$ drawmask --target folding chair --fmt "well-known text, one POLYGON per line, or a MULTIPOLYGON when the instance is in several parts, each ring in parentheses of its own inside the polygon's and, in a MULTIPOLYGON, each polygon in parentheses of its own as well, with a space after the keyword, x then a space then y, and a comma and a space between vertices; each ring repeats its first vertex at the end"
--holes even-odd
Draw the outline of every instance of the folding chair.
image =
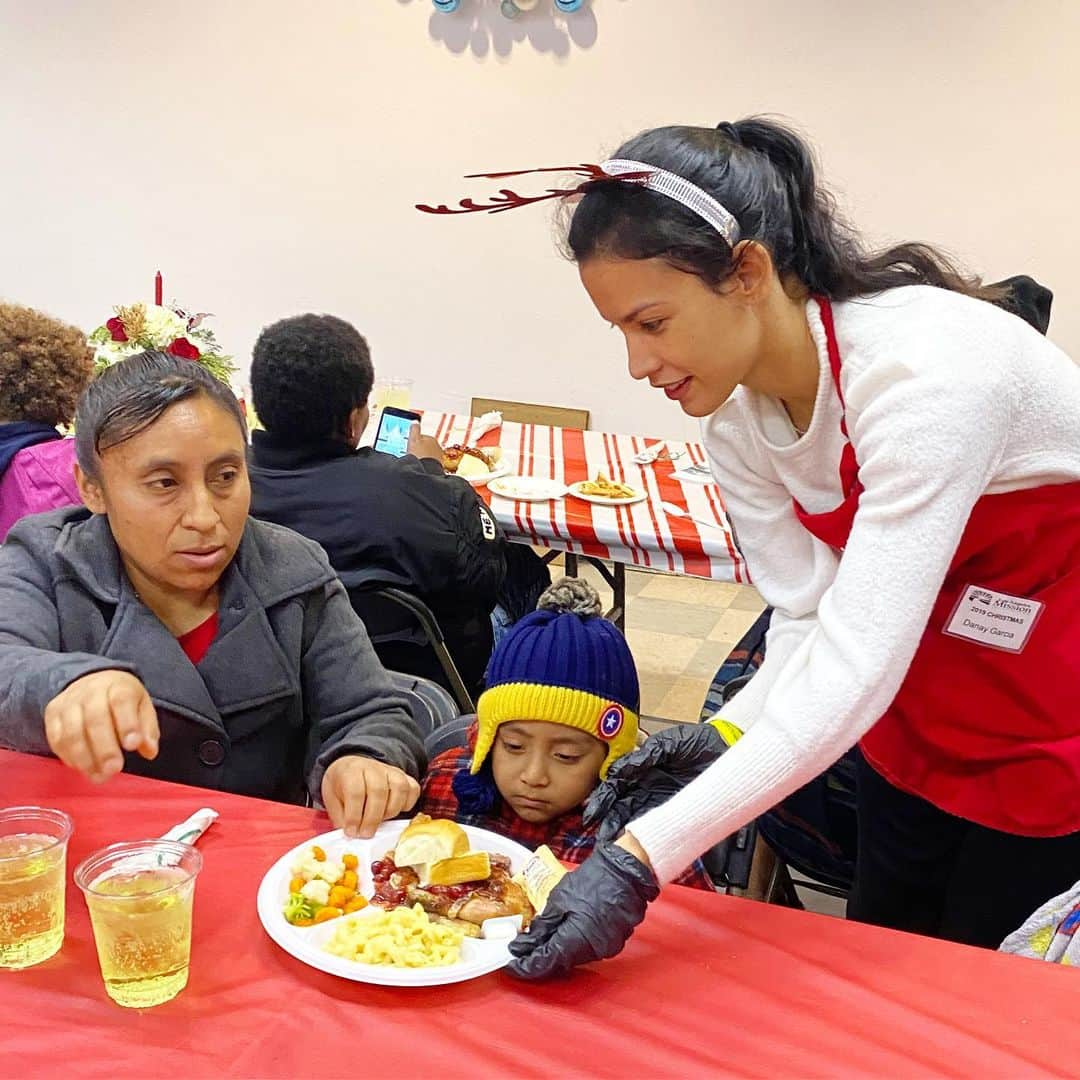
POLYGON ((433 655, 446 680, 446 686, 456 702, 458 714, 475 713, 475 704, 446 643, 445 637, 434 613, 420 598, 397 584, 367 576, 365 572, 344 573, 340 575, 349 595, 353 607, 370 628, 380 624, 380 615, 385 618, 387 607, 405 612, 400 626, 387 633, 371 632, 372 641, 377 650, 380 645, 403 640, 427 647, 433 655))
POLYGON ((424 743, 425 751, 430 761, 440 754, 448 750, 467 746, 467 732, 476 719, 475 714, 456 717, 430 731, 425 738, 424 743))
POLYGON ((459 716, 457 704, 447 690, 434 681, 410 674, 387 670, 394 687, 406 695, 410 700, 411 711, 425 741, 434 733, 445 727, 453 724, 459 716))
POLYGON ((479 417, 490 411, 499 411, 505 421, 584 430, 588 429, 591 415, 587 409, 536 404, 498 399, 472 398, 470 412, 473 417, 479 417))

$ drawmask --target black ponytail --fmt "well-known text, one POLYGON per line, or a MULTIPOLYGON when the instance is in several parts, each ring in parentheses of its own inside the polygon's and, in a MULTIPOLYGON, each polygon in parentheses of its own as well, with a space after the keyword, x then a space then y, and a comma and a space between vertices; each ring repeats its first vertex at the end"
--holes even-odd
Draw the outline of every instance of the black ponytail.
MULTIPOLYGON (((910 284, 931 285, 992 301, 1001 301, 1000 291, 963 274, 946 256, 925 244, 907 243, 878 252, 867 252, 855 230, 843 219, 831 194, 818 183, 812 150, 796 132, 774 121, 758 117, 720 124, 714 129, 678 127, 655 128, 628 141, 612 156, 649 163, 684 177, 714 196, 739 221, 741 239, 753 239, 768 248, 781 279, 794 278, 810 292, 840 301, 910 284)), ((735 255, 722 237, 696 214, 670 198, 632 184, 613 182, 594 185, 575 207, 567 235, 567 253, 579 263, 597 254, 632 259, 659 258, 716 286, 735 270, 735 255)))

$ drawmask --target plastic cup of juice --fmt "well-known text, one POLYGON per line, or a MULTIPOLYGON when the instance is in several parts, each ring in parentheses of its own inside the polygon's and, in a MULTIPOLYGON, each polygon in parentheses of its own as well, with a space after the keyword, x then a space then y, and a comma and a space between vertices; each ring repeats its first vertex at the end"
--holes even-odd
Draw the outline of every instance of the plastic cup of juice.
POLYGON ((83 892, 89 911, 101 970, 107 994, 119 1005, 136 1008, 150 1007, 173 999, 188 982, 195 880, 202 866, 202 856, 194 846, 174 841, 150 840, 110 845, 85 859, 75 871, 75 881, 83 892))
POLYGON ((377 410, 387 407, 406 409, 410 406, 413 383, 412 379, 401 377, 380 377, 375 380, 371 399, 373 407, 377 410))
POLYGON ((411 402, 413 380, 408 378, 396 377, 390 379, 389 393, 386 405, 402 409, 409 409, 411 402))
POLYGON ((64 938, 65 911, 66 849, 73 828, 71 818, 62 811, 31 806, 19 806, 0 810, 0 968, 19 969, 37 964, 54 955, 60 948, 64 938))

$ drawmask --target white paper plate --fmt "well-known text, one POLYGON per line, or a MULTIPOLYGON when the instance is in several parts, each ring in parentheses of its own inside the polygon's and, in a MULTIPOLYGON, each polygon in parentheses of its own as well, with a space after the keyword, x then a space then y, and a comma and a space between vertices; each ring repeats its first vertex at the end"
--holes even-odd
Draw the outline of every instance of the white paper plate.
POLYGON ((613 506, 633 505, 645 501, 648 497, 647 492, 634 488, 635 494, 624 498, 612 498, 584 493, 580 491, 581 485, 590 481, 581 481, 569 486, 569 491, 573 496, 587 502, 598 505, 613 506))
POLYGON ((482 473, 467 476, 459 473, 448 474, 458 476, 475 487, 486 485, 493 479, 509 474, 513 469, 506 457, 502 448, 497 446, 495 447, 481 447, 483 451, 495 459, 490 469, 482 473))
MULTIPOLYGON (((310 927, 294 927, 285 920, 283 910, 287 897, 292 864, 298 855, 317 843, 331 856, 352 852, 358 859, 359 891, 370 900, 374 890, 370 864, 394 848, 408 821, 402 820, 384 823, 370 840, 349 839, 339 830, 311 838, 283 855, 264 876, 257 893, 257 909, 260 920, 271 939, 291 955, 313 968, 351 980, 390 986, 435 986, 468 980, 502 968, 510 961, 508 942, 466 938, 462 944, 460 961, 452 965, 417 969, 360 963, 326 953, 322 948, 343 920, 369 918, 384 910, 372 905, 354 914, 310 927)), ((514 874, 519 872, 533 855, 526 848, 502 836, 477 828, 462 826, 469 837, 472 848, 509 856, 514 874)))
POLYGON ((547 501, 564 497, 567 490, 564 485, 552 479, 517 475, 497 479, 488 484, 490 492, 501 497, 523 501, 547 501))

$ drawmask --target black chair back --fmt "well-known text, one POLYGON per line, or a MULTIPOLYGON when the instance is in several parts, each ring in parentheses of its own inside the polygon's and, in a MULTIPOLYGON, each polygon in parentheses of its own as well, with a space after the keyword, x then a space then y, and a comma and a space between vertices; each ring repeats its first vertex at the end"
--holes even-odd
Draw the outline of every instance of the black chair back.
POLYGON ((448 750, 467 746, 467 732, 476 719, 475 715, 463 715, 455 718, 430 732, 425 739, 425 748, 429 761, 434 759, 438 755, 448 750))
POLYGON ((457 715, 475 712, 475 703, 450 652, 437 618, 425 602, 406 589, 381 579, 370 578, 362 572, 356 574, 344 573, 340 575, 354 608, 368 627, 376 653, 387 653, 397 661, 395 667, 401 667, 400 659, 412 653, 417 655, 418 677, 429 679, 439 671, 457 706, 457 715), (434 660, 435 670, 423 654, 429 651, 434 660))
POLYGON ((387 671, 395 688, 409 699, 410 709, 422 736, 425 740, 433 733, 445 726, 455 723, 460 715, 456 702, 445 689, 433 681, 407 673, 387 671))

